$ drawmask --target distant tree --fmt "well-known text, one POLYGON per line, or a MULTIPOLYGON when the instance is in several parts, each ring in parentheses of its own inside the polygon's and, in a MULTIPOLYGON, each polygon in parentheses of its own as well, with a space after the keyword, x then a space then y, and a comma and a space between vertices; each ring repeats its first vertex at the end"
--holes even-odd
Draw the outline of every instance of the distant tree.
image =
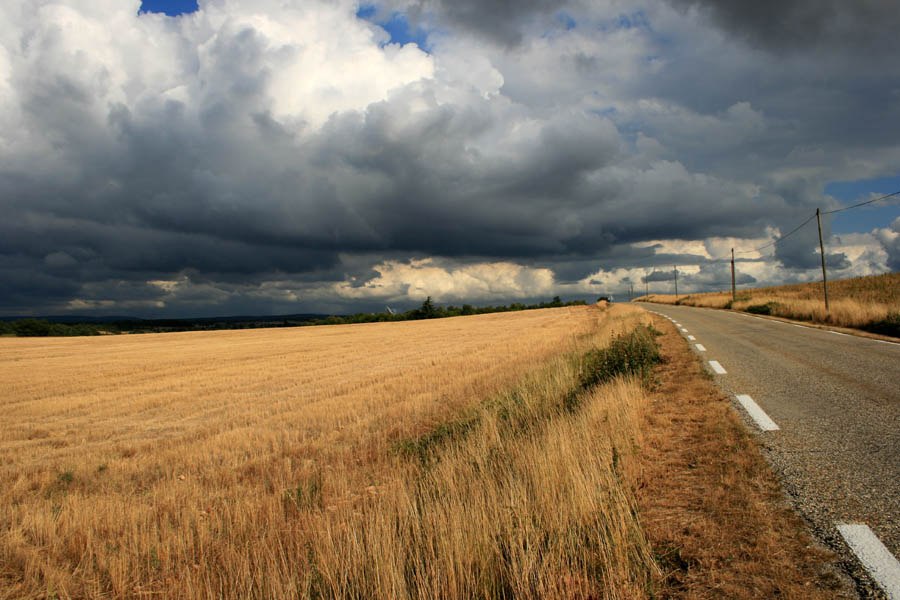
POLYGON ((428 296, 421 306, 418 310, 418 318, 425 319, 435 318, 437 315, 437 311, 432 300, 431 296, 428 296))
POLYGON ((41 337, 51 335, 51 324, 45 320, 29 319, 25 319, 16 322, 12 325, 17 336, 26 337, 41 337))

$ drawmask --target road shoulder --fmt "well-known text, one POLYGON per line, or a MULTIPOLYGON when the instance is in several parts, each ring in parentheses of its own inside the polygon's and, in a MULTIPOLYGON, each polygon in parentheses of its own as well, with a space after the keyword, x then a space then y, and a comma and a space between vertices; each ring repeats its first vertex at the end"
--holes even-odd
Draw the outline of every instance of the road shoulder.
POLYGON ((642 520, 665 574, 660 595, 664 597, 710 598, 715 597, 744 598, 775 597, 806 598, 853 598, 857 596, 839 569, 836 556, 815 543, 808 534, 805 523, 789 508, 774 472, 763 457, 753 436, 744 428, 727 399, 703 369, 702 363, 668 321, 654 316, 654 326, 665 333, 659 338, 665 362, 656 371, 658 382, 646 414, 642 452, 642 475, 637 492, 642 520))
POLYGON ((775 315, 757 314, 739 310, 706 306, 699 306, 691 304, 677 304, 643 300, 639 302, 661 306, 681 306, 706 310, 719 311, 748 317, 780 322, 792 325, 825 331, 830 331, 872 340, 900 345, 900 338, 885 335, 871 332, 865 330, 820 323, 812 321, 787 318, 775 315))

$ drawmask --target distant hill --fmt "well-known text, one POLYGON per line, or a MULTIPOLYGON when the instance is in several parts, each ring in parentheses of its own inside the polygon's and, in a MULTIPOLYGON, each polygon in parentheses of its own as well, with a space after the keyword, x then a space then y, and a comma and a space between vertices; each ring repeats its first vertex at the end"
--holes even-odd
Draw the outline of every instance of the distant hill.
POLYGON ((284 320, 312 320, 324 318, 331 316, 326 314, 306 313, 279 315, 247 315, 204 317, 145 319, 140 317, 111 315, 101 316, 71 315, 25 316, 0 316, 0 321, 9 322, 30 319, 42 320, 54 323, 92 323, 141 322, 189 322, 193 323, 208 322, 252 322, 256 321, 265 322, 284 320))

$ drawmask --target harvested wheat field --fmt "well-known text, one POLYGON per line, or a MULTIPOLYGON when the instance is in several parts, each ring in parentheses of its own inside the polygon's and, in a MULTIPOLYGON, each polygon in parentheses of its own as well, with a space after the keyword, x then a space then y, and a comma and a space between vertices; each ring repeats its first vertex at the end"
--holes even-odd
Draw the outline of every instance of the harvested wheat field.
POLYGON ((573 413, 582 355, 648 318, 637 307, 596 305, 425 321, 308 328, 75 338, 0 339, 3 423, 0 437, 0 597, 153 597, 186 598, 241 597, 430 597, 641 597, 657 571, 633 511, 631 495, 616 473, 627 466, 636 426, 631 424, 644 396, 638 383, 623 382, 594 391, 584 409, 573 413))
POLYGON ((737 299, 733 300, 731 291, 685 294, 678 296, 653 294, 634 299, 638 301, 728 309, 751 312, 830 325, 859 329, 890 336, 900 337, 900 272, 880 275, 828 281, 829 310, 825 310, 823 286, 821 282, 752 289, 737 290, 737 299))

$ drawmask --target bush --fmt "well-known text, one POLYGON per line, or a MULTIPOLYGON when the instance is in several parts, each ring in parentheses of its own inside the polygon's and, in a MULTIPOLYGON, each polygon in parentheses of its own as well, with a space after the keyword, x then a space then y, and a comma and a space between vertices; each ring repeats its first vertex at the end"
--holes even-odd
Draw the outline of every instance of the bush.
POLYGON ((751 305, 746 308, 746 312, 763 315, 773 315, 776 311, 778 306, 778 302, 769 302, 764 304, 751 305))
POLYGON ((627 335, 620 335, 606 348, 594 350, 585 357, 581 383, 584 388, 604 383, 620 375, 638 375, 645 384, 650 383, 653 366, 661 361, 658 344, 655 339, 653 330, 648 327, 639 327, 627 335))
POLYGON ((873 333, 900 338, 900 312, 889 314, 886 318, 880 321, 872 323, 863 328, 873 333))
POLYGON ((24 337, 42 337, 51 335, 51 331, 52 327, 50 323, 45 320, 29 319, 24 319, 13 323, 13 329, 17 336, 24 337))

